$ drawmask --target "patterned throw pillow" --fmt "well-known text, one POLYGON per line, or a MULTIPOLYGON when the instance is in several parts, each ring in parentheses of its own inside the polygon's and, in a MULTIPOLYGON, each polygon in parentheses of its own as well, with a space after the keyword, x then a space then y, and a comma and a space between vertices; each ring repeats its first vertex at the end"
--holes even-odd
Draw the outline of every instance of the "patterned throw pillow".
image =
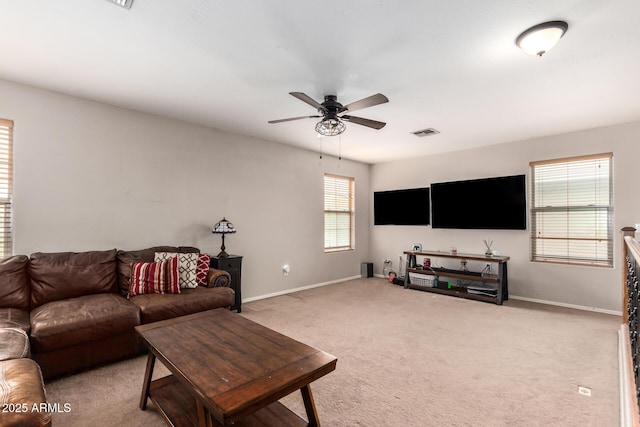
POLYGON ((164 261, 143 263, 131 263, 131 272, 129 292, 128 297, 137 295, 155 293, 159 294, 172 293, 180 293, 178 273, 178 258, 176 257, 164 261))
POLYGON ((198 253, 185 253, 163 252, 156 252, 154 258, 155 261, 160 261, 169 259, 177 256, 179 264, 179 284, 181 288, 195 288, 199 285, 196 280, 196 271, 198 260, 198 253))
POLYGON ((207 278, 210 266, 210 255, 202 253, 199 255, 196 272, 196 281, 199 286, 207 286, 207 278))

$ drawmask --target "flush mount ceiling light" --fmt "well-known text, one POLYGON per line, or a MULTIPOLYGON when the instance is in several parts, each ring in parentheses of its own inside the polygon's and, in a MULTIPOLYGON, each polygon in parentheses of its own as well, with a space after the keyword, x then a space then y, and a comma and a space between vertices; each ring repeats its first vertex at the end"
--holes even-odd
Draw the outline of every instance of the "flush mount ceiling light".
POLYGON ((519 35, 516 40, 516 45, 520 47, 527 54, 540 57, 553 48, 568 29, 568 24, 564 21, 550 21, 533 26, 519 35))
POLYGON ((132 5, 133 1, 134 0, 107 0, 109 1, 123 7, 127 9, 130 9, 132 5))

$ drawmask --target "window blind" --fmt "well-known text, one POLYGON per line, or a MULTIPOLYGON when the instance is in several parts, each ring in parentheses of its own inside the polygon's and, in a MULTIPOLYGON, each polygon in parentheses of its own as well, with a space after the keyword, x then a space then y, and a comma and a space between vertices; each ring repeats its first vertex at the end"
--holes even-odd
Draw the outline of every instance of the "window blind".
POLYGON ((352 178, 325 174, 324 179, 324 247, 327 252, 353 249, 354 231, 354 179, 352 178))
POLYGON ((533 261, 553 262, 613 267, 613 226, 612 222, 613 206, 612 152, 596 155, 531 163, 532 194, 531 209, 531 252, 533 261))
POLYGON ((11 121, 0 119, 0 259, 12 255, 13 242, 12 235, 12 192, 13 188, 12 183, 12 166, 13 160, 12 156, 13 136, 13 122, 11 121))

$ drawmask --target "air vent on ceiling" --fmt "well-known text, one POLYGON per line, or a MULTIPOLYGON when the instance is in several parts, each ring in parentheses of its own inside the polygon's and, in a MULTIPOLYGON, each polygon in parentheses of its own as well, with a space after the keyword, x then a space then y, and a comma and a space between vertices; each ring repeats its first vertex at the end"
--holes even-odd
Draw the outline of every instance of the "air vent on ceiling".
POLYGON ((413 134, 419 137, 431 136, 432 135, 439 134, 440 132, 433 128, 429 128, 427 129, 420 130, 418 131, 412 132, 413 134))
POLYGON ((133 0, 107 0, 109 1, 123 7, 127 9, 130 9, 133 2, 133 0))

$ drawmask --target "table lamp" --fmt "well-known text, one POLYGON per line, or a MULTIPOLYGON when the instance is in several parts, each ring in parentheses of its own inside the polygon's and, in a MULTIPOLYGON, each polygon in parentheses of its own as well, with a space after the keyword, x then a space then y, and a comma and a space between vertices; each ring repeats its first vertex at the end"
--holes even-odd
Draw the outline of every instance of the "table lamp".
POLYGON ((229 257, 225 250, 224 238, 226 234, 232 234, 236 232, 234 225, 223 217, 223 219, 216 223, 213 227, 212 234, 222 234, 222 239, 221 252, 216 256, 221 257, 229 257))

